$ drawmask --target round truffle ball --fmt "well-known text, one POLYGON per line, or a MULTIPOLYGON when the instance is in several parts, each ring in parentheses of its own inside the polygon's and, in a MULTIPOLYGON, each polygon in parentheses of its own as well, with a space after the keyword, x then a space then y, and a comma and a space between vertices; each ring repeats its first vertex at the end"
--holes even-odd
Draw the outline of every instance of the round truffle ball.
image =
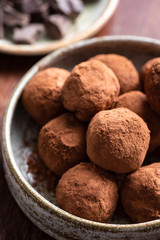
POLYGON ((48 124, 44 125, 40 131, 38 141, 38 147, 39 155, 49 169, 53 171, 57 175, 61 175, 70 168, 82 161, 87 160, 86 149, 86 140, 85 142, 86 134, 86 125, 78 120, 76 118, 72 113, 65 113, 47 123, 48 124))
POLYGON ((98 222, 102 222, 106 223, 110 221, 116 208, 118 200, 118 190, 114 176, 109 172, 103 170, 91 163, 80 163, 67 171, 62 177, 59 182, 56 191, 56 196, 59 206, 66 211, 79 217, 98 222))
POLYGON ((66 79, 69 75, 69 72, 66 70, 58 68, 49 68, 44 70, 43 70, 36 74, 29 82, 26 86, 23 93, 22 97, 22 101, 24 106, 26 110, 41 127, 43 125, 53 118, 63 113, 64 109, 62 104, 61 101, 61 90, 64 83, 66 79))
POLYGON ((121 191, 121 200, 124 208, 129 217, 131 218, 133 222, 144 222, 153 220, 158 219, 160 219, 160 163, 155 163, 157 164, 153 164, 143 167, 140 168, 134 172, 128 175, 123 183, 121 191))
POLYGON ((113 107, 118 97, 120 88, 119 83, 114 73, 102 63, 98 61, 88 61, 79 64, 75 66, 71 74, 66 81, 63 87, 62 92, 62 99, 64 107, 69 110, 76 113, 75 114, 77 118, 82 121, 88 121, 98 112, 104 109, 109 109, 113 107))
POLYGON ((92 60, 94 59, 102 62, 111 69, 112 69, 119 81, 120 85, 120 92, 121 94, 132 90, 139 90, 140 88, 140 84, 139 75, 135 67, 131 61, 127 58, 123 56, 116 54, 99 54, 101 55, 97 55, 90 59, 92 60))
POLYGON ((148 128, 146 123, 136 114, 128 109, 124 108, 111 109, 113 110, 102 111, 96 114, 92 119, 88 127, 87 134, 87 153, 91 161, 104 169, 112 171, 118 173, 127 173, 137 169, 142 165, 148 149, 150 140, 150 132, 148 128))
POLYGON ((145 79, 147 74, 148 74, 148 72, 152 65, 158 61, 160 62, 160 57, 156 57, 156 58, 151 59, 144 64, 141 70, 140 76, 141 74, 141 80, 144 85, 144 83, 145 79))
POLYGON ((117 101, 116 108, 122 107, 127 108, 139 115, 147 124, 149 129, 151 132, 151 136, 149 150, 150 152, 155 150, 159 145, 160 147, 160 119, 158 115, 150 109, 150 107, 148 103, 147 98, 145 94, 139 91, 132 91, 125 93, 120 96, 119 97, 117 101))
POLYGON ((160 115, 160 61, 152 65, 152 66, 149 70, 145 80, 145 85, 144 83, 145 90, 147 97, 147 99, 149 103, 152 110, 156 112, 156 113, 160 115))

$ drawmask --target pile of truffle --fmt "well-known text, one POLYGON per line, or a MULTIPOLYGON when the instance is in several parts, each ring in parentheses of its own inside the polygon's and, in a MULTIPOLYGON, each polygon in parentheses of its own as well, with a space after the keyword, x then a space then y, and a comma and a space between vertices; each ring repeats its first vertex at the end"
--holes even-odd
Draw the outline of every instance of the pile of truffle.
POLYGON ((153 152, 160 144, 160 58, 152 59, 143 66, 140 77, 133 63, 126 57, 114 54, 105 54, 96 56, 75 66, 71 73, 66 70, 58 68, 49 68, 41 71, 32 78, 25 88, 22 97, 23 104, 26 110, 41 127, 38 140, 38 148, 39 156, 48 168, 56 175, 61 177, 56 188, 56 197, 60 207, 70 213, 89 220, 107 223, 111 220, 118 203, 118 199, 121 199, 122 204, 127 214, 133 222, 142 222, 160 218, 160 163, 153 163, 147 166, 141 167, 145 159, 147 152, 153 152), (140 90, 144 88, 145 94, 140 90))
MULTIPOLYGON (((12 1, 8 0, 0 0, 0 38, 5 38, 5 33, 4 29, 8 29, 11 33, 12 39, 15 43, 24 44, 33 44, 40 36, 40 35, 46 31, 49 36, 54 39, 59 39, 65 36, 68 32, 73 20, 83 11, 84 5, 83 0, 21 0, 16 0, 12 1)), ((90 1, 92 0, 84 0, 84 2, 90 1)))

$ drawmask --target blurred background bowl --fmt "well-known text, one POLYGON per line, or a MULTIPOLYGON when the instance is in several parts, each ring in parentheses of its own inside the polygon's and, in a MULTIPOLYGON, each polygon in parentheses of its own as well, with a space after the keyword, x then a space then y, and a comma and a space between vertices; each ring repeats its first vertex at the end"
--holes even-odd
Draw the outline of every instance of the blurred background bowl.
POLYGON ((110 19, 117 7, 119 0, 100 0, 98 1, 91 1, 87 3, 87 0, 84 5, 84 9, 80 15, 74 20, 70 29, 67 35, 63 38, 59 40, 54 40, 50 38, 45 34, 34 44, 29 45, 25 44, 15 44, 9 37, 4 39, 0 39, 0 52, 2 52, 17 55, 40 55, 49 53, 54 50, 68 45, 90 37, 96 34, 106 23, 110 19))

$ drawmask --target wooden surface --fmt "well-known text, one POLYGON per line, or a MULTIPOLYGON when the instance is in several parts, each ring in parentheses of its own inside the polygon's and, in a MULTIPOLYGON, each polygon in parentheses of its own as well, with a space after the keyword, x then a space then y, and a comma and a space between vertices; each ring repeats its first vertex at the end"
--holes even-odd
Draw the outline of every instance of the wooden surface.
MULTIPOLYGON (((146 36, 155 38, 160 39, 160 32, 159 28, 160 16, 159 12, 160 0, 120 0, 119 5, 114 15, 111 19, 101 31, 96 36, 128 34, 133 35, 146 36)), ((0 240, 11 240, 9 239, 18 240, 48 240, 52 239, 36 227, 30 221, 21 211, 12 197, 8 189, 7 184, 4 177, 4 173, 2 167, 2 155, 0 149, 0 240)), ((1 54, 0 55, 0 129, 1 127, 5 108, 12 91, 23 74, 35 63, 41 58, 39 57, 17 57, 1 54)))

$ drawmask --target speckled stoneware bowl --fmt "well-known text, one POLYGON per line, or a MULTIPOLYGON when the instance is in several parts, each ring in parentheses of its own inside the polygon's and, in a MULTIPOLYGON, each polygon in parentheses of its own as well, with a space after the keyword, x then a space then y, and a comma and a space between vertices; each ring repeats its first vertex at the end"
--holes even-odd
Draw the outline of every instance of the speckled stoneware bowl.
POLYGON ((56 239, 71 240, 75 239, 82 240, 103 240, 144 239, 160 240, 160 220, 137 224, 129 224, 126 219, 121 219, 115 216, 111 224, 104 224, 90 221, 76 217, 60 209, 57 205, 55 198, 55 192, 49 193, 46 191, 44 182, 32 188, 33 176, 29 172, 28 174, 26 160, 30 153, 36 149, 38 129, 36 125, 23 108, 21 104, 21 95, 24 88, 27 83, 39 70, 52 66, 60 67, 70 70, 78 63, 87 59, 97 54, 104 53, 116 53, 124 55, 131 59, 139 70, 144 63, 149 59, 155 57, 160 56, 160 41, 152 39, 139 37, 127 36, 111 36, 100 38, 87 40, 65 48, 56 51, 44 58, 30 69, 22 79, 16 88, 9 103, 4 120, 3 131, 3 151, 5 175, 10 189, 16 201, 25 214, 41 229, 56 239))

